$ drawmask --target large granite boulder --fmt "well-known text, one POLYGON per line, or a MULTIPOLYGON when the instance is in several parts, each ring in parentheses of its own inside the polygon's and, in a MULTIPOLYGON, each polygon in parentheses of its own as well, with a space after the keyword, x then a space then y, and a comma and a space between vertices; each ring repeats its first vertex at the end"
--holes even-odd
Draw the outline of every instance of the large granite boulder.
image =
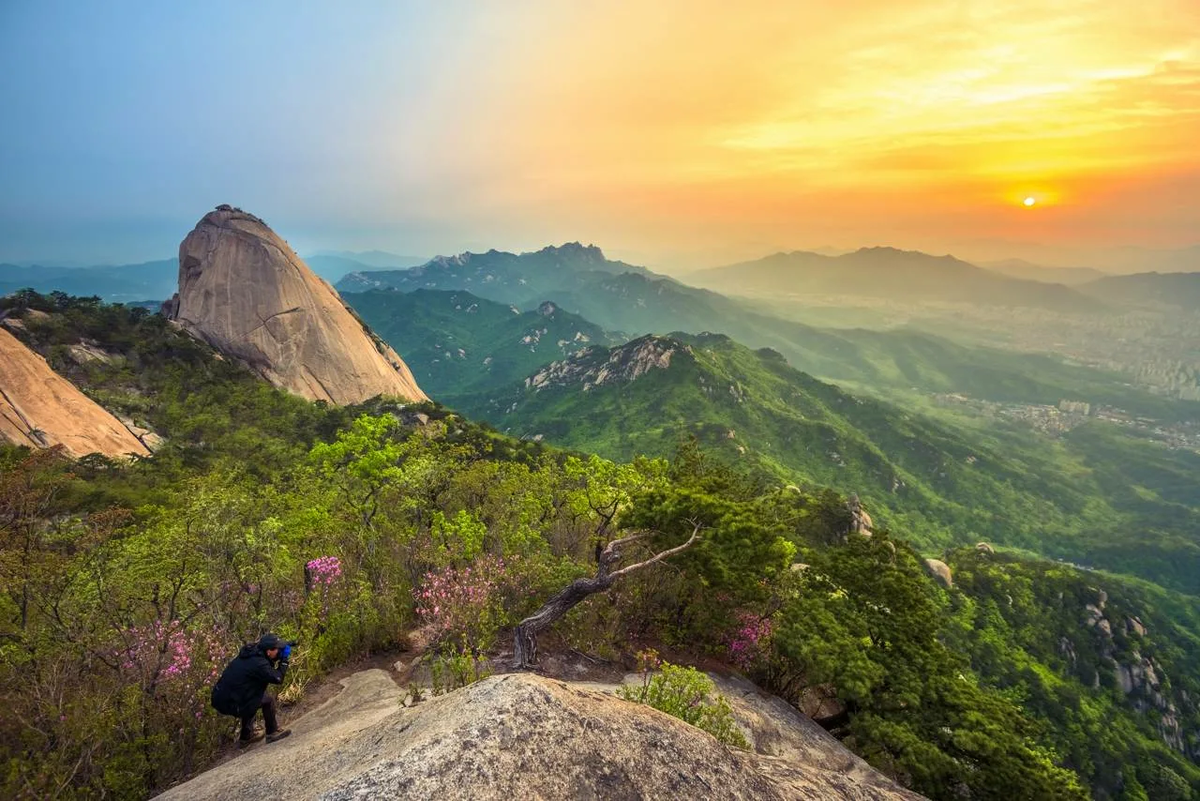
POLYGON ((331 287, 319 278, 262 219, 225 205, 206 215, 179 246, 179 292, 163 307, 169 318, 223 353, 238 358, 276 386, 310 399, 348 405, 382 394, 410 400, 427 400, 408 368, 395 351, 376 337, 349 309, 331 287))
POLYGON ((529 674, 496 676, 406 709, 399 706, 401 694, 385 672, 373 669, 348 677, 342 694, 294 724, 291 738, 259 747, 164 793, 160 799, 173 800, 306 798, 333 801, 373 798, 504 800, 519 799, 850 799, 876 801, 922 798, 890 782, 784 703, 761 702, 750 684, 736 688, 737 713, 751 733, 755 751, 728 749, 706 733, 651 708, 618 699, 603 691, 529 674))
POLYGON ((951 568, 944 562, 939 559, 928 558, 924 560, 927 571, 940 583, 947 589, 953 588, 953 578, 951 568))
POLYGON ((0 327, 0 439, 34 448, 46 448, 61 444, 66 453, 75 457, 98 453, 111 457, 131 455, 147 456, 151 451, 116 418, 51 369, 43 357, 29 349, 4 327, 0 327))

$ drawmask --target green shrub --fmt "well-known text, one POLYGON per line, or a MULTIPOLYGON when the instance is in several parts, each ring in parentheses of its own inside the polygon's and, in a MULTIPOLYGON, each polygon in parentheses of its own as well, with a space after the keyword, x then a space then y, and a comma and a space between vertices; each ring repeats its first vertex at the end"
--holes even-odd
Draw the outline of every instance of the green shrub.
POLYGON ((634 687, 621 687, 617 693, 626 700, 642 703, 673 716, 712 735, 722 744, 748 750, 750 744, 737 726, 727 699, 715 691, 715 685, 708 676, 694 668, 678 666, 663 662, 658 673, 653 673, 647 668, 642 685, 634 687))
POLYGON ((429 664, 432 695, 436 696, 464 687, 488 677, 491 673, 486 664, 486 660, 466 651, 435 656, 429 664))

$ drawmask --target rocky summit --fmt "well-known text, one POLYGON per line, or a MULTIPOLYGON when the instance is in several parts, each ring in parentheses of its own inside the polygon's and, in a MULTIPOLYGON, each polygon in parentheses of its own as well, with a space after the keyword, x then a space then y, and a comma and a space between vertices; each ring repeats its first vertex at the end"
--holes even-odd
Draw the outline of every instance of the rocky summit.
POLYGON ((649 707, 624 701, 605 691, 611 687, 574 684, 525 673, 496 676, 409 708, 399 708, 402 693, 383 670, 368 670, 343 679, 343 692, 292 725, 293 736, 278 743, 260 746, 161 795, 162 800, 311 798, 332 801, 373 798, 536 799, 830 799, 886 801, 922 798, 891 782, 786 703, 762 694, 743 681, 723 680, 721 690, 729 696, 739 725, 748 733, 753 750, 730 749, 703 731, 649 707))
POLYGON ((148 456, 149 449, 116 418, 51 369, 43 357, 33 352, 7 330, 0 328, 0 440, 35 448, 45 448, 61 445, 67 454, 77 457, 97 452, 113 458, 128 455, 148 456))
POLYGON ((568 359, 554 362, 525 379, 525 387, 538 391, 544 388, 577 385, 585 392, 608 383, 631 383, 652 370, 667 370, 671 365, 672 357, 679 351, 691 352, 689 347, 670 338, 650 335, 620 347, 608 350, 595 347, 587 348, 568 359))
POLYGON ((190 333, 223 352, 242 361, 273 384, 305 398, 343 404, 360 402, 381 394, 412 400, 427 400, 404 361, 355 316, 327 283, 318 278, 284 241, 259 218, 225 204, 205 216, 179 246, 179 292, 163 307, 167 315, 190 333))

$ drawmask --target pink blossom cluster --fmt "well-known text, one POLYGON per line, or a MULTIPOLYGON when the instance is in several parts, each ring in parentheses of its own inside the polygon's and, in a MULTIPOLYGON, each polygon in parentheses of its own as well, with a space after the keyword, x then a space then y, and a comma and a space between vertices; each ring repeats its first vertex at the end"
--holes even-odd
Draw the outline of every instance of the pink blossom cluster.
POLYGON ((151 624, 134 627, 128 631, 127 645, 117 653, 122 668, 127 671, 140 672, 147 678, 163 683, 171 683, 190 676, 198 668, 202 668, 205 675, 193 677, 203 681, 213 681, 217 676, 224 649, 217 631, 202 633, 187 630, 180 621, 155 621, 151 624))
POLYGON ((742 670, 746 670, 753 666, 766 652, 773 630, 773 620, 748 612, 741 612, 738 616, 738 624, 732 633, 726 636, 725 640, 733 663, 742 670))
POLYGON ((425 623, 430 626, 435 637, 468 640, 474 635, 483 619, 500 601, 500 580, 505 568, 505 560, 492 556, 482 556, 471 565, 460 568, 453 566, 426 573, 420 586, 415 590, 416 612, 425 623))
POLYGON ((306 568, 314 586, 317 585, 332 586, 337 579, 343 574, 339 557, 335 556, 323 556, 306 562, 306 568))

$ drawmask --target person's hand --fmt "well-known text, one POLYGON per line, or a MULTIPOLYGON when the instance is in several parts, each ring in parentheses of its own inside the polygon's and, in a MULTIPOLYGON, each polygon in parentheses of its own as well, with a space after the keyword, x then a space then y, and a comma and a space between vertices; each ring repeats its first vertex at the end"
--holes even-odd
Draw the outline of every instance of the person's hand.
POLYGON ((289 660, 291 650, 291 646, 286 644, 282 646, 280 655, 280 659, 285 662, 289 660))

